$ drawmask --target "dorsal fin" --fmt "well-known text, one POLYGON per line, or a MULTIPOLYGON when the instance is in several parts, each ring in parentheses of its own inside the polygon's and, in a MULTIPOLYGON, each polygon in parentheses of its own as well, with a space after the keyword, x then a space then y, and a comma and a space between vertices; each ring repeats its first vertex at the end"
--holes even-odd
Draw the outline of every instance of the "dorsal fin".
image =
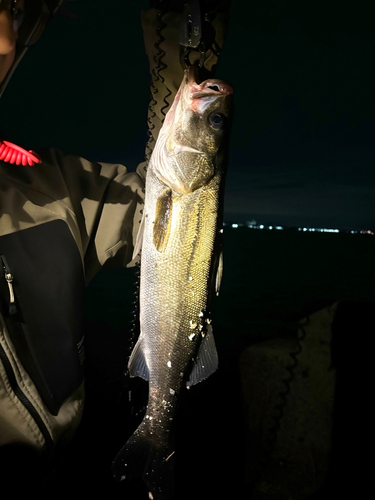
POLYGON ((135 259, 141 251, 143 242, 143 238, 145 225, 145 214, 143 214, 139 228, 137 235, 137 236, 133 251, 132 259, 135 259))

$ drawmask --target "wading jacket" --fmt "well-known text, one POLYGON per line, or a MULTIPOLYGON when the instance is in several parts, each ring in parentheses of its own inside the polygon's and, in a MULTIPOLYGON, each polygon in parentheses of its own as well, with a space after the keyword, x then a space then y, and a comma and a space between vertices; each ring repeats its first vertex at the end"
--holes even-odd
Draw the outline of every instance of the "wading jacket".
POLYGON ((92 163, 81 158, 65 156, 57 150, 40 151, 42 163, 33 167, 18 166, 0 161, 0 446, 16 444, 32 448, 39 451, 52 450, 59 444, 69 441, 79 423, 83 405, 83 349, 82 326, 84 286, 110 258, 117 266, 132 266, 133 245, 141 216, 144 193, 144 182, 137 173, 128 173, 124 166, 92 163))

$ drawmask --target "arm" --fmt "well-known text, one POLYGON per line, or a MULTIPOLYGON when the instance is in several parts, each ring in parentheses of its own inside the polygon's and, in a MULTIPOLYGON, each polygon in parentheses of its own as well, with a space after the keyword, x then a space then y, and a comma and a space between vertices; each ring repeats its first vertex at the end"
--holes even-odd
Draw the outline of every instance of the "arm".
POLYGON ((0 234, 8 234, 55 220, 63 220, 67 223, 74 238, 85 266, 86 281, 88 281, 110 260, 112 266, 120 267, 134 265, 132 259, 133 247, 141 218, 141 210, 143 206, 144 188, 143 179, 135 172, 129 173, 124 166, 93 162, 74 156, 67 156, 57 150, 50 149, 39 152, 42 162, 34 167, 11 164, 0 160, 1 195, 0 200, 0 234))
POLYGON ((91 162, 82 158, 71 156, 65 156, 54 149, 42 154, 42 158, 50 163, 57 164, 64 180, 74 212, 76 216, 80 234, 86 273, 86 281, 90 280, 103 266, 112 267, 130 267, 136 263, 132 259, 133 247, 139 227, 144 198, 144 180, 135 172, 130 172, 122 165, 91 162))

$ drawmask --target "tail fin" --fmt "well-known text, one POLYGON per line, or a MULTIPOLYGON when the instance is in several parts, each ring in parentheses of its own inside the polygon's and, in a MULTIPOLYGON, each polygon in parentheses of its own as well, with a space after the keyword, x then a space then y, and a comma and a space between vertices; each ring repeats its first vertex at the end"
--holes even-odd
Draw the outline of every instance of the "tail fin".
POLYGON ((149 497, 155 500, 173 500, 174 468, 174 452, 170 446, 164 444, 162 440, 154 438, 147 431, 146 422, 143 421, 114 459, 112 466, 112 473, 116 481, 131 480, 141 478, 150 491, 149 497))

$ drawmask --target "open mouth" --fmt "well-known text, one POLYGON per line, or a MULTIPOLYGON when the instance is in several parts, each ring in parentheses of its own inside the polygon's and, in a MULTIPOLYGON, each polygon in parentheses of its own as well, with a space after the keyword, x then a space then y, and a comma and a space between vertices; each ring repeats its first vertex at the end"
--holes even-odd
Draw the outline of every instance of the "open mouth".
POLYGON ((191 86, 191 90, 190 95, 191 99, 197 99, 209 97, 217 97, 229 95, 233 93, 233 89, 231 85, 221 80, 217 79, 209 79, 202 82, 198 84, 198 69, 194 66, 189 67, 188 80, 191 86))
POLYGON ((218 91, 216 85, 212 86, 209 86, 203 89, 196 89, 198 90, 193 89, 191 93, 191 98, 193 99, 197 99, 209 97, 222 97, 228 95, 233 92, 224 91, 220 89, 218 91))

